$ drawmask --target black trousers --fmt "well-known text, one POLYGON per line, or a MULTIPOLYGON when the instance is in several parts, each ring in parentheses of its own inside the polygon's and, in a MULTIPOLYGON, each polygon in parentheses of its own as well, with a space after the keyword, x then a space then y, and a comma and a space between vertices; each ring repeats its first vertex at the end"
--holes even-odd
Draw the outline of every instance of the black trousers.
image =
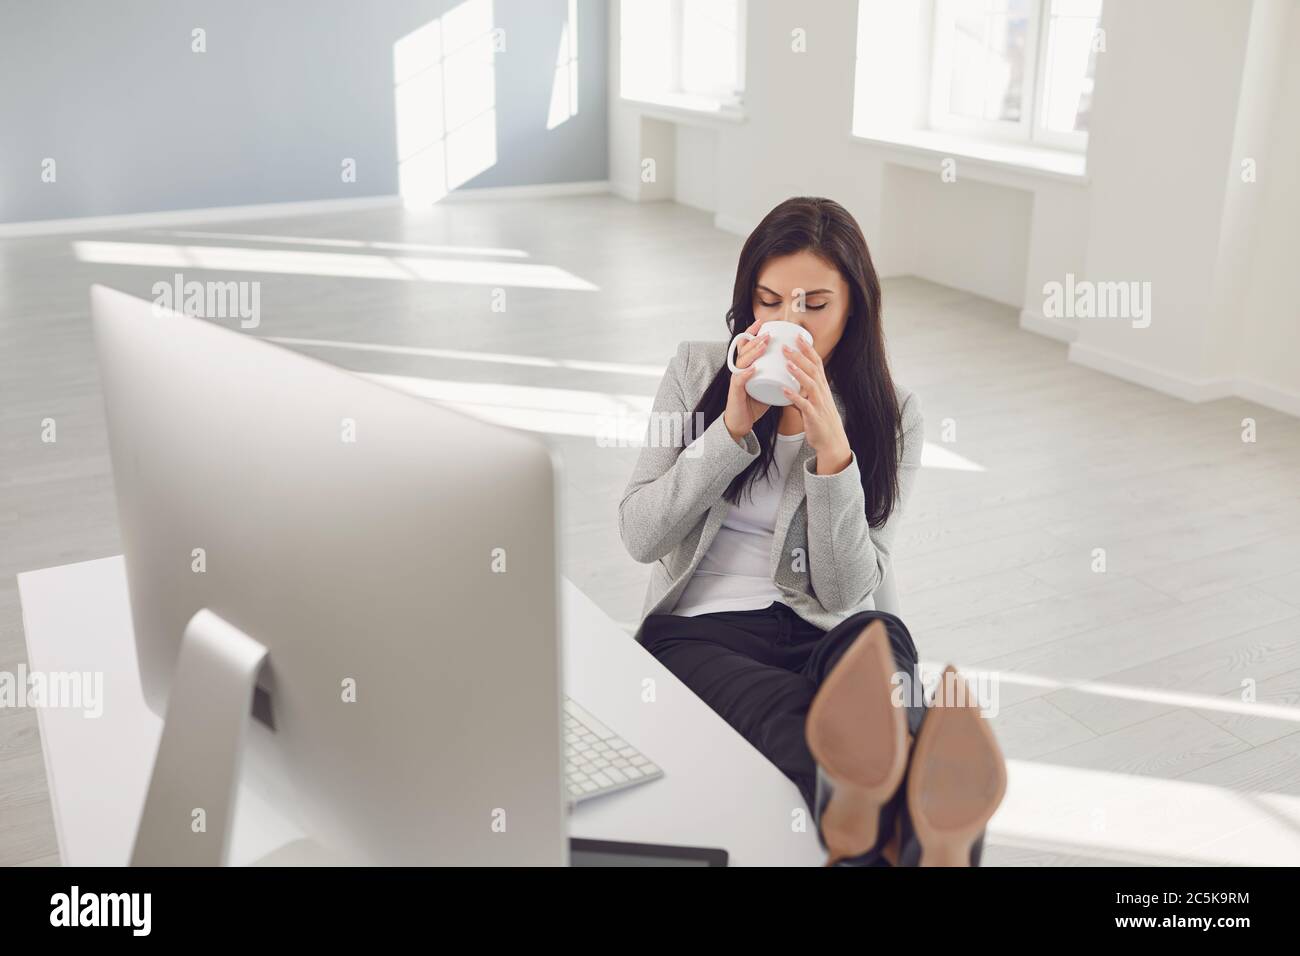
POLYGON ((805 739, 805 718, 818 688, 844 652, 868 624, 875 620, 884 621, 898 671, 908 676, 907 691, 919 686, 918 652, 902 620, 887 612, 865 611, 854 614, 829 631, 823 631, 778 601, 763 609, 687 616, 654 613, 645 619, 636 639, 655 657, 794 782, 814 815, 816 768, 805 739))

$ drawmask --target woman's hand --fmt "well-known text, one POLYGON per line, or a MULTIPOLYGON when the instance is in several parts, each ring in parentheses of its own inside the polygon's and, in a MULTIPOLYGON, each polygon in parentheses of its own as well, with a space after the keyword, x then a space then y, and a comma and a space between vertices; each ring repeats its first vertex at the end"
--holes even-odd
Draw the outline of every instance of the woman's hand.
POLYGON ((798 392, 784 387, 783 391, 802 415, 806 441, 816 453, 816 470, 819 475, 835 474, 843 470, 852 461, 852 451, 828 382, 821 357, 807 341, 800 336, 797 341, 798 348, 783 347, 788 369, 801 386, 798 392))
POLYGON ((745 385, 756 372, 752 363, 764 353, 770 339, 770 335, 755 333, 760 324, 756 321, 744 331, 759 335, 754 339, 743 342, 737 349, 735 364, 741 371, 731 376, 726 406, 723 413, 724 423, 733 439, 743 444, 744 437, 750 433, 754 425, 771 406, 754 400, 745 389, 745 385))

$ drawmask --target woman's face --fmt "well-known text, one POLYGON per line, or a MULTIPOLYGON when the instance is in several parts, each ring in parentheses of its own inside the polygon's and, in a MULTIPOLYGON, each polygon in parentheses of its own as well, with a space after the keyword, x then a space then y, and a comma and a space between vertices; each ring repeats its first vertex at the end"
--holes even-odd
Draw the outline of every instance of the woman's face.
POLYGON ((802 251, 794 254, 769 259, 761 268, 753 295, 753 316, 761 324, 771 321, 787 321, 803 327, 812 335, 814 348, 825 362, 843 334, 850 304, 848 288, 838 269, 809 251, 802 251))

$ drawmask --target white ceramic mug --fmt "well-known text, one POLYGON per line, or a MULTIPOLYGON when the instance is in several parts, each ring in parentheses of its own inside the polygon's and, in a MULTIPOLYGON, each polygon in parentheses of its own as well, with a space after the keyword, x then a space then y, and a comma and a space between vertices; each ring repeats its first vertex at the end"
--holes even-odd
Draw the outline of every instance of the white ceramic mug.
MULTIPOLYGON (((798 393, 800 385, 786 367, 787 358, 782 351, 783 345, 798 350, 797 341, 801 337, 811 345, 813 341, 812 335, 803 327, 789 321, 769 321, 760 326, 759 334, 767 334, 771 337, 766 351, 756 359, 752 365, 758 369, 746 384, 746 392, 757 401, 774 406, 785 406, 792 403, 782 392, 782 388, 788 388, 798 393)), ((758 335, 746 331, 738 334, 729 345, 727 355, 727 365, 732 374, 744 371, 735 364, 734 355, 739 343, 747 339, 756 339, 758 335)))

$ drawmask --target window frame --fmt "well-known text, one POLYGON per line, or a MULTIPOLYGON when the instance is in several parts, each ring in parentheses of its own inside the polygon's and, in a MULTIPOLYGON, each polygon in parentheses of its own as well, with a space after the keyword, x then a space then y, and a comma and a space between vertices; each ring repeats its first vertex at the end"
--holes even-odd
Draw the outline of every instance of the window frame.
POLYGON ((937 132, 963 135, 994 142, 1006 142, 1070 152, 1086 153, 1088 141, 1088 131, 1060 131, 1047 128, 1043 122, 1048 64, 1047 54, 1052 18, 1052 0, 1031 0, 1025 53, 1027 82, 1021 92, 1021 109, 1018 121, 980 119, 952 114, 948 109, 948 93, 951 83, 951 41, 954 18, 950 13, 957 0, 933 0, 930 27, 930 61, 928 73, 927 128, 937 132))
MULTIPOLYGON (((1034 121, 1032 142, 1051 148, 1076 152, 1086 152, 1088 141, 1088 131, 1064 131, 1049 129, 1043 122, 1043 115, 1046 108, 1046 86, 1048 65, 1047 56, 1042 55, 1036 68, 1034 121)), ((1045 6, 1040 27, 1039 49, 1044 52, 1048 49, 1052 16, 1052 0, 1039 0, 1045 6)), ((1103 9, 1105 0, 1101 0, 1103 9)))
POLYGON ((726 107, 739 107, 743 105, 743 97, 745 73, 745 47, 747 0, 736 0, 735 45, 735 81, 732 89, 725 91, 710 91, 688 90, 683 86, 683 51, 685 47, 685 22, 684 11, 687 0, 670 0, 670 34, 672 41, 670 78, 672 83, 671 95, 714 101, 726 107))

